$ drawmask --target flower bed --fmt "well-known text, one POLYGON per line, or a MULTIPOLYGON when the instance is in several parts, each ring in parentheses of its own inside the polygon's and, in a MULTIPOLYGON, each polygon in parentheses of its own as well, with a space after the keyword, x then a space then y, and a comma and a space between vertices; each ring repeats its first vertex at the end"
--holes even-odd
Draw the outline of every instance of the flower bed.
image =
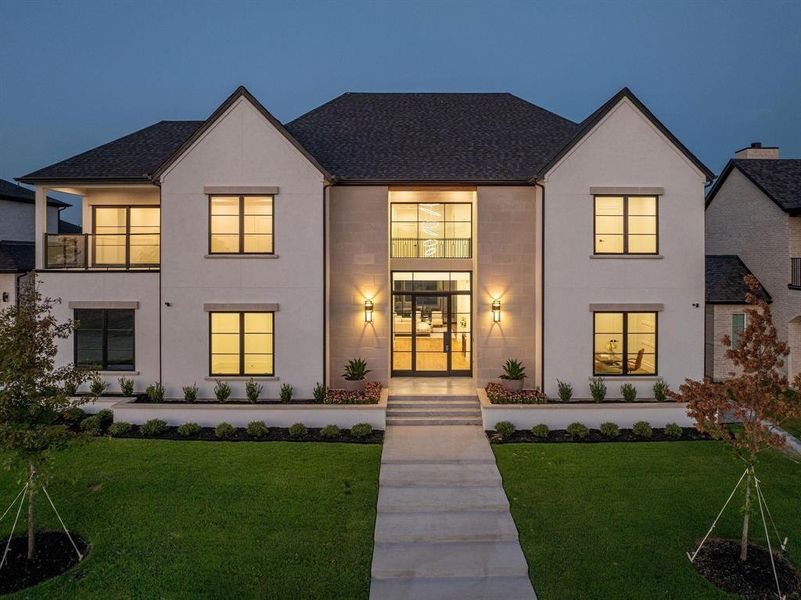
POLYGON ((381 398, 382 384, 379 382, 367 382, 362 391, 348 391, 340 389, 327 389, 324 404, 377 404, 381 398))
POLYGON ((501 384, 493 381, 486 386, 487 397, 492 404, 539 404, 546 403, 548 400, 546 395, 538 389, 528 390, 522 390, 518 392, 511 391, 501 384))

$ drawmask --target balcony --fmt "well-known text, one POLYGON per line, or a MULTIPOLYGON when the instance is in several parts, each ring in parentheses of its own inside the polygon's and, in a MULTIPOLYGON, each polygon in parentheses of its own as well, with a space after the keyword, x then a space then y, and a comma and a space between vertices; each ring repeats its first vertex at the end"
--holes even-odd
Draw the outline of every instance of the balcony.
POLYGON ((472 238, 429 238, 425 239, 415 238, 392 238, 391 243, 391 258, 471 258, 472 252, 472 238))
POLYGON ((122 271, 139 271, 158 270, 160 266, 160 235, 156 233, 122 234, 45 234, 45 268, 49 270, 67 270, 122 271))
POLYGON ((790 283, 788 287, 792 289, 801 289, 801 258, 791 258, 791 274, 790 283))

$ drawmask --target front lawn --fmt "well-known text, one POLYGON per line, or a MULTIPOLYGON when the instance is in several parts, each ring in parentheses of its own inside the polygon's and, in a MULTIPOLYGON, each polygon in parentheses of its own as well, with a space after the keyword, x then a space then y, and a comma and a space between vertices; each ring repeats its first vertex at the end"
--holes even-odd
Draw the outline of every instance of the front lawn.
MULTIPOLYGON (((702 538, 743 471, 741 464, 721 442, 656 442, 645 444, 509 444, 493 446, 536 592, 541 600, 576 598, 666 598, 687 600, 729 597, 697 574, 684 553, 702 538)), ((801 465, 777 452, 764 453, 757 468, 769 506, 782 534, 790 537, 788 555, 797 565, 801 563, 801 465)), ((724 537, 738 537, 741 522, 740 501, 723 518, 717 533, 724 537)), ((761 519, 754 541, 764 545, 761 519)))
MULTIPOLYGON (((368 598, 380 452, 380 445, 292 443, 221 443, 99 439, 60 455, 49 490, 68 526, 85 537, 93 545, 88 557, 69 573, 22 592, 11 598, 296 598, 368 598)), ((13 475, 3 470, 0 474, 0 496, 4 499, 2 511, 19 488, 13 475)), ((40 513, 44 527, 57 528, 57 522, 42 498, 40 513)), ((10 526, 7 516, 0 531, 7 536, 10 526)))
POLYGON ((782 428, 789 433, 797 438, 801 440, 801 417, 796 419, 790 419, 786 421, 782 424, 782 428))

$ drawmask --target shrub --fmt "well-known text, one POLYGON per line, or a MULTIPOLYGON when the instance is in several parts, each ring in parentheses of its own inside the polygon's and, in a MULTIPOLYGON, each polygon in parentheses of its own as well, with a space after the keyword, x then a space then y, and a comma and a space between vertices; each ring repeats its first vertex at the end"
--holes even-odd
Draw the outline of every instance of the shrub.
POLYGON ((197 400, 198 392, 198 388, 196 384, 191 385, 193 386, 183 386, 182 389, 185 401, 192 403, 197 400))
POLYGON ((229 385, 225 382, 221 380, 216 380, 214 391, 215 396, 218 402, 225 402, 230 397, 231 393, 231 389, 229 385))
POLYGON ((155 382, 146 388, 146 395, 150 401, 154 403, 158 403, 163 402, 165 395, 165 389, 161 382, 155 382))
POLYGON ((127 397, 130 397, 134 395, 134 382, 131 378, 119 377, 118 381, 122 394, 127 397))
POLYGON ((625 383, 620 386, 620 391, 622 395, 625 402, 635 402, 637 395, 637 391, 633 384, 629 383, 625 383))
POLYGON ((108 429, 108 433, 113 437, 120 437, 130 432, 132 426, 129 422, 119 421, 111 424, 108 429))
POLYGON ((575 422, 568 425, 566 430, 569 435, 575 440, 582 440, 587 438, 589 434, 589 429, 582 423, 575 422))
POLYGON ((289 427, 289 433, 290 437, 295 438, 299 438, 307 436, 308 431, 306 427, 303 423, 295 423, 289 427))
POLYGON ((64 410, 61 414, 61 418, 63 422, 69 426, 79 425, 82 420, 86 418, 87 414, 80 407, 73 406, 64 410))
POLYGON ((103 429, 107 429, 113 422, 114 418, 113 412, 108 409, 102 409, 95 414, 100 419, 101 425, 103 429))
POLYGON ((677 439, 681 438, 683 434, 683 430, 678 424, 674 423, 669 423, 664 426, 663 432, 665 436, 670 438, 677 439))
POLYGON ((97 375, 91 379, 90 384, 90 393, 94 396, 101 396, 107 388, 108 384, 99 377, 97 375))
POLYGON ((620 430, 617 424, 610 422, 605 422, 601 424, 600 429, 601 433, 606 437, 611 438, 617 438, 620 434, 620 430))
POLYGON ((653 388, 653 394, 656 401, 661 402, 666 402, 669 391, 669 386, 660 378, 654 383, 653 388))
POLYGON ((595 402, 602 402, 606 396, 607 390, 606 384, 605 384, 603 379, 599 377, 592 379, 589 385, 590 391, 592 398, 595 402))
POLYGON ((226 422, 221 422, 215 429, 215 436, 219 439, 230 439, 234 437, 236 430, 231 424, 226 422))
POLYGON ((504 386, 497 382, 490 382, 486 387, 487 398, 493 404, 535 404, 547 402, 547 396, 538 389, 515 391, 511 391, 504 386))
POLYGON ((102 421, 98 415, 92 415, 85 418, 80 424, 80 430, 85 433, 92 435, 101 435, 103 431, 102 421))
POLYGON ((346 364, 343 374, 343 379, 350 381, 360 381, 365 379, 367 374, 371 372, 367 367, 366 361, 360 358, 352 359, 346 364))
POLYGON ((288 384, 282 384, 280 390, 280 398, 282 402, 287 403, 292 399, 294 392, 294 387, 288 384))
POLYGON ((340 436, 341 432, 340 428, 336 425, 331 424, 326 426, 321 429, 320 433, 321 437, 328 439, 336 438, 340 436))
POLYGON ((503 439, 507 439, 515 432, 516 428, 514 424, 510 422, 506 421, 503 421, 496 423, 495 428, 496 433, 503 439))
POLYGON ((180 436, 185 437, 189 437, 197 435, 201 430, 201 428, 199 424, 192 422, 181 424, 177 429, 177 432, 180 436))
POLYGON ((151 419, 140 426, 140 432, 143 437, 153 437, 163 434, 167 429, 167 424, 164 420, 158 419, 151 419))
POLYGON ((525 379, 526 375, 525 372, 525 368, 519 360, 515 359, 507 359, 503 367, 503 374, 499 376, 502 379, 516 381, 525 379))
POLYGON ((327 393, 326 387, 318 382, 314 387, 313 396, 316 402, 324 403, 326 399, 326 391, 327 393))
POLYGON ((544 424, 537 424, 532 427, 531 431, 533 436, 539 439, 547 439, 548 435, 549 435, 550 431, 548 426, 544 424))
POLYGON ((67 396, 75 396, 77 393, 77 389, 78 387, 75 382, 71 381, 65 382, 63 387, 64 391, 67 396))
POLYGON ((245 383, 246 398, 252 403, 256 403, 259 397, 263 390, 263 386, 255 381, 252 377, 245 383))
POLYGON ((361 423, 353 425, 350 429, 350 435, 356 439, 360 439, 365 438, 372 434, 373 430, 372 426, 368 423, 361 423))
POLYGON ((557 379, 558 394, 561 401, 564 402, 568 402, 572 399, 573 393, 573 389, 571 384, 562 381, 557 379))
POLYGON ((257 439, 261 439, 267 437, 269 430, 267 426, 264 421, 253 421, 247 424, 246 431, 247 435, 252 438, 257 439))
POLYGON ((639 421, 634 424, 633 428, 633 432, 637 437, 645 439, 649 439, 653 436, 653 431, 649 423, 645 421, 639 421))

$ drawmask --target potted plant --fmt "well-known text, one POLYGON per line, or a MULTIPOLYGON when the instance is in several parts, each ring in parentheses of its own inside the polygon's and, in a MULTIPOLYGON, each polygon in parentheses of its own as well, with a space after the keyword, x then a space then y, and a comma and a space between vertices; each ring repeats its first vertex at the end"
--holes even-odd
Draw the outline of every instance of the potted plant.
POLYGON ((502 383, 506 389, 512 392, 520 392, 523 387, 523 382, 526 376, 525 373, 525 368, 519 360, 515 359, 507 359, 503 367, 503 372, 500 376, 502 383))
POLYGON ((361 390, 366 376, 370 371, 367 367, 366 361, 360 358, 352 359, 346 364, 343 376, 345 381, 344 390, 352 392, 361 390))

